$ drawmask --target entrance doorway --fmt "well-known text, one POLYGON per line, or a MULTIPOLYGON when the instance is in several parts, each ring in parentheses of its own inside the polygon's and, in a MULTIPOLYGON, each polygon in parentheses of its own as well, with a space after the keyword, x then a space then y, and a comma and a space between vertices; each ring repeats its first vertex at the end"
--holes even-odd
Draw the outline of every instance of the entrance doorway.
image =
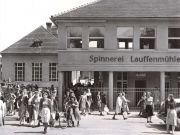
POLYGON ((146 80, 135 80, 135 100, 136 106, 139 100, 140 100, 142 96, 144 91, 145 91, 146 85, 146 80))

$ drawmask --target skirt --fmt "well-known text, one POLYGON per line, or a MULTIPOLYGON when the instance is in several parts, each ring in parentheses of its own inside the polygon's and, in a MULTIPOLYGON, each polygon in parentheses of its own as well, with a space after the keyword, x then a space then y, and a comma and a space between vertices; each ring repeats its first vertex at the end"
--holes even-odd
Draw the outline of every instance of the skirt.
POLYGON ((151 105, 146 105, 146 109, 147 117, 153 116, 153 106, 151 105))
POLYGON ((176 113, 175 109, 168 109, 166 120, 166 124, 174 126, 177 126, 177 111, 176 113))
POLYGON ((43 108, 41 112, 41 117, 42 123, 49 123, 50 119, 50 109, 48 108, 43 108))

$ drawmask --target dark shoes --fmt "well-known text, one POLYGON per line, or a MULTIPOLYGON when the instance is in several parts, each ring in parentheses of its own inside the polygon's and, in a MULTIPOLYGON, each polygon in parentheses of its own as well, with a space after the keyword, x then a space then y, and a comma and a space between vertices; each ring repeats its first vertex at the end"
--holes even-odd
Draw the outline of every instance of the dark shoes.
POLYGON ((78 128, 80 124, 78 120, 77 125, 78 128))
POLYGON ((45 128, 43 134, 46 134, 47 132, 47 130, 45 128))
POLYGON ((147 123, 152 123, 152 121, 147 121, 147 123))

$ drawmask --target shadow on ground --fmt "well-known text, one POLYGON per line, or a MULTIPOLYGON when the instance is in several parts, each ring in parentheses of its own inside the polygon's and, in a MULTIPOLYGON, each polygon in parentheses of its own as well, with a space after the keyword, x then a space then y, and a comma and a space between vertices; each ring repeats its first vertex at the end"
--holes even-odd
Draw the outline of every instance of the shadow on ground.
POLYGON ((16 134, 25 134, 23 133, 30 134, 43 134, 43 132, 13 132, 16 134))

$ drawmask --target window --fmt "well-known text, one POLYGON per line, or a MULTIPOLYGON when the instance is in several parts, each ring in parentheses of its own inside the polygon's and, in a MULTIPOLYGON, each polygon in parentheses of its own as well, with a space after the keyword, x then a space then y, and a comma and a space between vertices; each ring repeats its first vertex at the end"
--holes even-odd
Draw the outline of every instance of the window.
POLYGON ((32 81, 42 81, 42 63, 32 63, 32 81))
POLYGON ((25 81, 25 63, 15 63, 15 81, 25 81))
POLYGON ((58 77, 57 68, 57 63, 49 63, 49 81, 58 81, 58 77))
POLYGON ((155 49, 155 41, 156 33, 155 35, 156 31, 155 33, 155 28, 149 27, 141 27, 140 30, 140 49, 155 49))
POLYGON ((68 27, 67 32, 67 48, 82 48, 82 28, 80 27, 68 27))
POLYGON ((104 48, 104 35, 105 31, 104 27, 89 27, 89 48, 104 48))
POLYGON ((132 49, 133 47, 133 27, 118 27, 117 30, 117 37, 118 45, 118 49, 132 49))
POLYGON ((168 28, 168 48, 171 49, 180 49, 180 28, 168 28))
POLYGON ((127 72, 118 72, 117 75, 117 88, 120 88, 124 90, 122 91, 126 90, 127 86, 127 81, 128 83, 127 79, 128 81, 128 76, 127 72))
POLYGON ((38 39, 36 40, 35 40, 31 46, 32 47, 40 47, 42 45, 42 41, 38 39))

